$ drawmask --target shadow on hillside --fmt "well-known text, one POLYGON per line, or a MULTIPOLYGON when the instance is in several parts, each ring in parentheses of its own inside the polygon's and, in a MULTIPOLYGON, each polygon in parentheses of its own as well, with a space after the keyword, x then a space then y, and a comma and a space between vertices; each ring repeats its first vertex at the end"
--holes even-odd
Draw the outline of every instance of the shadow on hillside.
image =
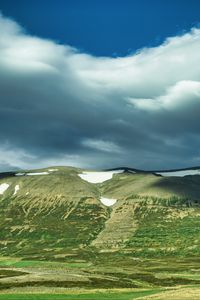
POLYGON ((160 177, 158 181, 151 183, 151 187, 159 189, 164 190, 167 192, 173 193, 174 195, 182 197, 185 197, 198 202, 199 204, 200 202, 200 176, 198 175, 187 175, 189 176, 181 177, 160 177))

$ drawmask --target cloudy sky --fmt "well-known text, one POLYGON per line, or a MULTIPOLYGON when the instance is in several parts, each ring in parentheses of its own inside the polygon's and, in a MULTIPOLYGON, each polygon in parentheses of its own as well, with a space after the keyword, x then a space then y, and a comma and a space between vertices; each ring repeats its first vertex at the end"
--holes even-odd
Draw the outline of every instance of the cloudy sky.
POLYGON ((164 7, 160 5, 163 1, 117 1, 117 5, 111 0, 107 6, 105 1, 61 1, 58 8, 58 1, 45 1, 39 8, 39 1, 7 1, 0 1, 0 155, 0 170, 4 171, 16 168, 35 168, 56 165, 69 165, 93 168, 105 168, 125 166, 147 169, 160 169, 177 168, 200 165, 200 32, 197 14, 200 8, 200 1, 169 1, 164 7))

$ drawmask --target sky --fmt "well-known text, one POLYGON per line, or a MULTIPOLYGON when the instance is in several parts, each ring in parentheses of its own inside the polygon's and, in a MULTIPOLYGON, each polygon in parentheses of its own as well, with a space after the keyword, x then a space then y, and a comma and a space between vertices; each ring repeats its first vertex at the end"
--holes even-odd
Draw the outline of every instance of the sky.
POLYGON ((89 53, 96 56, 108 56, 115 57, 128 55, 144 47, 149 47, 158 45, 164 41, 167 37, 182 33, 189 30, 194 26, 198 26, 199 22, 199 13, 200 5, 199 0, 96 0, 27 0, 0 0, 0 9, 5 16, 12 18, 22 26, 27 29, 29 34, 44 38, 51 39, 58 43, 69 45, 78 49, 85 53, 89 53))
POLYGON ((179 168, 200 165, 200 33, 199 0, 137 1, 118 1, 62 0, 24 1, 0 0, 0 155, 0 171, 36 168, 57 165, 68 165, 96 169, 127 166, 149 170, 179 168))

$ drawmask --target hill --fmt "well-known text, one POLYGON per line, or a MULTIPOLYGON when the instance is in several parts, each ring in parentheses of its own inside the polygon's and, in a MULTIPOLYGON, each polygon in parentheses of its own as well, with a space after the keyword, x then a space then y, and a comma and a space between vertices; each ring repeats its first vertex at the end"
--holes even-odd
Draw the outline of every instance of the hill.
POLYGON ((200 177, 198 168, 187 170, 187 174, 182 173, 186 170, 164 171, 146 171, 124 168, 102 171, 83 170, 71 167, 52 167, 44 169, 5 173, 0 175, 0 253, 1 257, 0 266, 4 272, 25 272, 18 275, 18 280, 13 281, 16 276, 5 276, 11 279, 0 279, 0 287, 5 288, 6 284, 19 287, 30 285, 36 286, 41 284, 41 280, 45 286, 67 287, 115 287, 120 288, 173 286, 179 284, 200 284, 199 270, 200 244, 199 228, 200 224, 200 177), (36 278, 32 270, 37 273, 40 265, 48 272, 36 278), (62 269, 64 276, 52 275, 52 269, 62 269), (73 270, 69 277, 65 269, 66 265, 73 270), (190 275, 182 274, 187 271, 190 275))

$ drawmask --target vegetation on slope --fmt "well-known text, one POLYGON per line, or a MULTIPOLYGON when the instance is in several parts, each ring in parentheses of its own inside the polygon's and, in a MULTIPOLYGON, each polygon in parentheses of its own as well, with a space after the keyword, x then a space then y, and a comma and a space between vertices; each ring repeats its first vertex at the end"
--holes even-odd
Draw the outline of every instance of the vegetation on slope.
MULTIPOLYGON (((8 183, 9 187, 0 197, 0 255, 6 257, 0 261, 0 289, 10 288, 24 289, 27 285, 38 289, 42 286, 48 288, 52 287, 65 289, 78 287, 91 289, 96 288, 153 288, 180 285, 200 284, 199 265, 200 238, 199 234, 200 218, 200 176, 188 176, 181 178, 176 177, 170 178, 143 173, 129 173, 115 174, 112 179, 98 184, 92 184, 81 179, 78 175, 82 170, 73 168, 61 167, 55 168, 58 170, 47 175, 27 176, 10 176, 0 179, 0 184, 8 183), (113 207, 105 207, 100 201, 100 196, 118 199, 113 207), (19 185, 19 190, 14 194, 16 185, 19 185)), ((47 168, 36 172, 48 171, 47 168)))

